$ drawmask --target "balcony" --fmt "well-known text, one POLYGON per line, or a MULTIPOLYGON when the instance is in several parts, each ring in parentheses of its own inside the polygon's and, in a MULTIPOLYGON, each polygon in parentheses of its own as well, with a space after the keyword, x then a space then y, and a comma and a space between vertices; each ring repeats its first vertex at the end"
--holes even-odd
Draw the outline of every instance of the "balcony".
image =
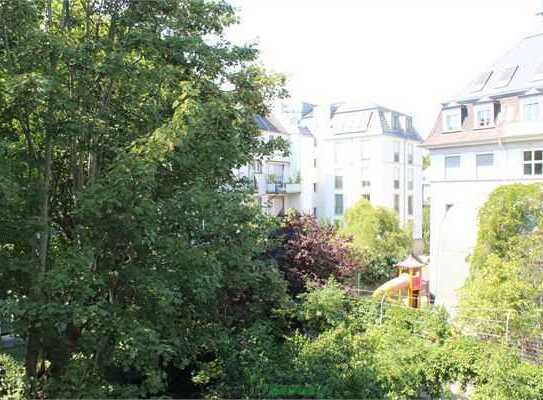
POLYGON ((283 183, 267 183, 266 188, 267 195, 268 194, 287 194, 287 185, 283 183))
POLYGON ((288 183, 285 185, 286 189, 286 193, 289 194, 297 194, 301 193, 301 184, 299 183, 288 183))

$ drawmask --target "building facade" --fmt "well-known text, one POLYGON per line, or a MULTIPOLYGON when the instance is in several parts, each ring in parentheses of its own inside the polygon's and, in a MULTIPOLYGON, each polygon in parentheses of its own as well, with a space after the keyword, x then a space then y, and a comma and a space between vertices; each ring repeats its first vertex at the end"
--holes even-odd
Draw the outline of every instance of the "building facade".
POLYGON ((289 144, 290 154, 286 155, 281 152, 277 152, 260 160, 256 160, 252 163, 236 171, 236 176, 247 178, 254 183, 255 195, 264 212, 274 216, 284 215, 289 208, 301 209, 304 205, 301 175, 303 165, 301 156, 313 141, 311 137, 298 132, 292 133, 274 116, 268 117, 257 116, 256 122, 261 132, 261 140, 266 141, 276 138, 281 138, 289 144))
POLYGON ((538 29, 481 74, 455 97, 442 103, 442 109, 432 132, 423 146, 430 151, 431 159, 430 175, 431 187, 431 264, 430 268, 431 290, 436 297, 436 302, 444 305, 453 312, 458 302, 458 289, 462 287, 469 272, 469 258, 476 241, 478 212, 492 191, 502 184, 543 182, 543 29, 538 29))
POLYGON ((340 221, 347 210, 363 197, 374 205, 396 210, 403 225, 412 225, 414 239, 422 238, 422 152, 418 145, 423 141, 414 127, 412 117, 377 105, 357 106, 346 104, 339 104, 330 106, 315 106, 301 118, 300 127, 314 135, 313 186, 313 214, 321 220, 340 221))

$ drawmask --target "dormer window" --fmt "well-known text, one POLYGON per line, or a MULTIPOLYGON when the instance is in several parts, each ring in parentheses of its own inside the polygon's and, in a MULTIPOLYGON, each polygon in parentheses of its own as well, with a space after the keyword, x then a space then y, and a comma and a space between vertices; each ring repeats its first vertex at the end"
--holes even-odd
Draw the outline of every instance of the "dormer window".
POLYGON ((488 104, 478 105, 474 107, 474 112, 475 116, 474 123, 474 129, 482 129, 492 127, 494 126, 494 103, 486 103, 488 104))
POLYGON ((531 96, 526 98, 522 99, 522 115, 523 121, 528 122, 533 122, 541 120, 541 96, 531 96))
POLYGON ((461 130, 462 122, 462 111, 460 107, 452 109, 444 110, 443 113, 443 132, 453 132, 461 130))
POLYGON ((413 121, 412 117, 406 117, 406 131, 410 132, 413 131, 413 121))
POLYGON ((392 129, 395 130, 399 130, 400 128, 400 116, 396 113, 392 113, 392 129))

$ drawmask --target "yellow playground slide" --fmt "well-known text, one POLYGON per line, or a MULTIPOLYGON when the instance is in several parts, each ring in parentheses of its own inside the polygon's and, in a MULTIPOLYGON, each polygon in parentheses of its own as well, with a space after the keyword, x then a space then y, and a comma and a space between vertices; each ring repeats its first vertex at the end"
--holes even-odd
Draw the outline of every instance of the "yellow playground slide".
POLYGON ((380 287, 374 291, 373 296, 379 298, 387 294, 392 291, 398 291, 409 287, 410 281, 410 274, 403 274, 398 277, 387 282, 380 287))

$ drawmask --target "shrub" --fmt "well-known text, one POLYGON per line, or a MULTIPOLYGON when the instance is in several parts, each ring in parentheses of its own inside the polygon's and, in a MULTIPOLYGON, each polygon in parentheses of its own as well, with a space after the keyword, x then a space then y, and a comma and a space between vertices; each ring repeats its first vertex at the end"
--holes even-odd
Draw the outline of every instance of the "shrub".
POLYGON ((7 354, 0 354, 0 398, 7 400, 17 400, 25 398, 24 394, 25 394, 26 387, 24 373, 25 373, 23 364, 7 354))

